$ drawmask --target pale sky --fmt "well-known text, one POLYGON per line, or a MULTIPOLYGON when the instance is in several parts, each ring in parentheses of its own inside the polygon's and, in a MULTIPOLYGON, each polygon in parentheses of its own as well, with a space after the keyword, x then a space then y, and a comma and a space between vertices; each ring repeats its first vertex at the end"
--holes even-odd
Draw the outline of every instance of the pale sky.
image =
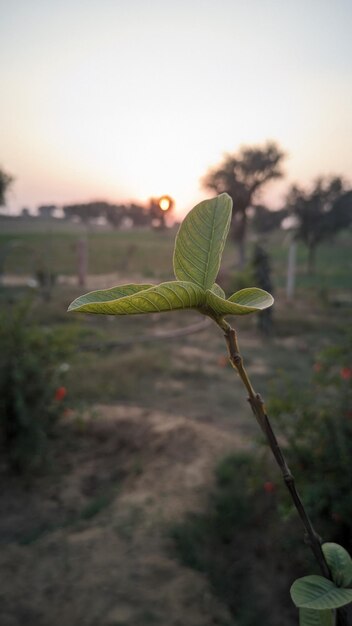
POLYGON ((49 203, 60 204, 96 199, 145 201, 151 196, 170 194, 175 200, 179 215, 210 193, 200 190, 200 179, 209 167, 219 162, 225 152, 235 152, 241 145, 262 144, 269 139, 277 141, 287 154, 285 182, 270 188, 263 199, 277 207, 289 182, 307 183, 320 174, 342 174, 352 182, 352 0, 177 0, 0 0, 0 61, 1 83, 0 116, 0 166, 17 178, 8 199, 8 206, 12 211, 49 203))

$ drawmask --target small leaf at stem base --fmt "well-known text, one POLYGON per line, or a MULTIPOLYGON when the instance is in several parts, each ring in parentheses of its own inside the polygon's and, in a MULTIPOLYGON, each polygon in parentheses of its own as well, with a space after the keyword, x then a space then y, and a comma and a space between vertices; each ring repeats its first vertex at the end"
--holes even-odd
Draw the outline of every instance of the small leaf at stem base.
POLYGON ((290 590, 292 599, 295 605, 300 608, 307 608, 320 610, 333 609, 344 606, 352 602, 352 589, 343 589, 339 588, 331 581, 321 576, 311 575, 299 579, 294 582, 290 590))

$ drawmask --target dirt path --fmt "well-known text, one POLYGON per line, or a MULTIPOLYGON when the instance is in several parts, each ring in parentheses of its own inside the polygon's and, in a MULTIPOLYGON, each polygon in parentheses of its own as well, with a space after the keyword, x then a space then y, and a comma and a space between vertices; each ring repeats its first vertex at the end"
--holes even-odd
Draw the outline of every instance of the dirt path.
POLYGON ((214 464, 224 454, 245 445, 239 436, 222 432, 215 427, 165 413, 147 411, 137 407, 112 406, 95 407, 94 416, 82 425, 75 422, 69 445, 62 449, 57 460, 65 469, 59 483, 47 480, 28 491, 9 483, 3 491, 3 514, 0 526, 0 539, 2 543, 0 562, 1 581, 0 608, 2 626, 139 626, 151 624, 169 626, 204 626, 233 624, 227 611, 212 594, 207 582, 203 576, 180 565, 172 556, 171 542, 167 530, 188 511, 200 508, 212 481, 214 464), (35 527, 40 521, 44 530, 36 534, 35 527))

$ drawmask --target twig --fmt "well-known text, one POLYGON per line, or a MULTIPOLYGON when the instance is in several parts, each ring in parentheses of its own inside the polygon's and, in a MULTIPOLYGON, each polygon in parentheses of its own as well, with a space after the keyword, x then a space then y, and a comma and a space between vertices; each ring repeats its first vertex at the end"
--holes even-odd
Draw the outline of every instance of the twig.
POLYGON ((222 320, 217 322, 224 332, 231 364, 237 371, 248 393, 248 401, 259 425, 265 436, 275 459, 282 473, 284 481, 305 529, 306 541, 310 546, 320 568, 322 575, 331 580, 331 574, 321 547, 322 541, 316 532, 305 509, 296 487, 294 478, 289 468, 272 427, 262 399, 255 391, 253 387, 243 364, 243 360, 239 350, 236 332, 226 321, 222 320))

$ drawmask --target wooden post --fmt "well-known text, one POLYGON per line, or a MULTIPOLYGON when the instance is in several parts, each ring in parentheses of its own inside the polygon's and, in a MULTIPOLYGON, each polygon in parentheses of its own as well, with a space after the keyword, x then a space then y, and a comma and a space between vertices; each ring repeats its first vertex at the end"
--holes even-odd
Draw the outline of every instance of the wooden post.
POLYGON ((87 272, 88 262, 88 244, 86 238, 80 238, 77 243, 78 271, 78 285, 81 287, 85 287, 86 283, 87 272))
POLYGON ((292 300, 293 296, 294 296, 295 284, 296 259, 296 247, 297 245, 293 238, 290 242, 288 254, 287 278, 286 289, 286 296, 288 301, 292 300))

